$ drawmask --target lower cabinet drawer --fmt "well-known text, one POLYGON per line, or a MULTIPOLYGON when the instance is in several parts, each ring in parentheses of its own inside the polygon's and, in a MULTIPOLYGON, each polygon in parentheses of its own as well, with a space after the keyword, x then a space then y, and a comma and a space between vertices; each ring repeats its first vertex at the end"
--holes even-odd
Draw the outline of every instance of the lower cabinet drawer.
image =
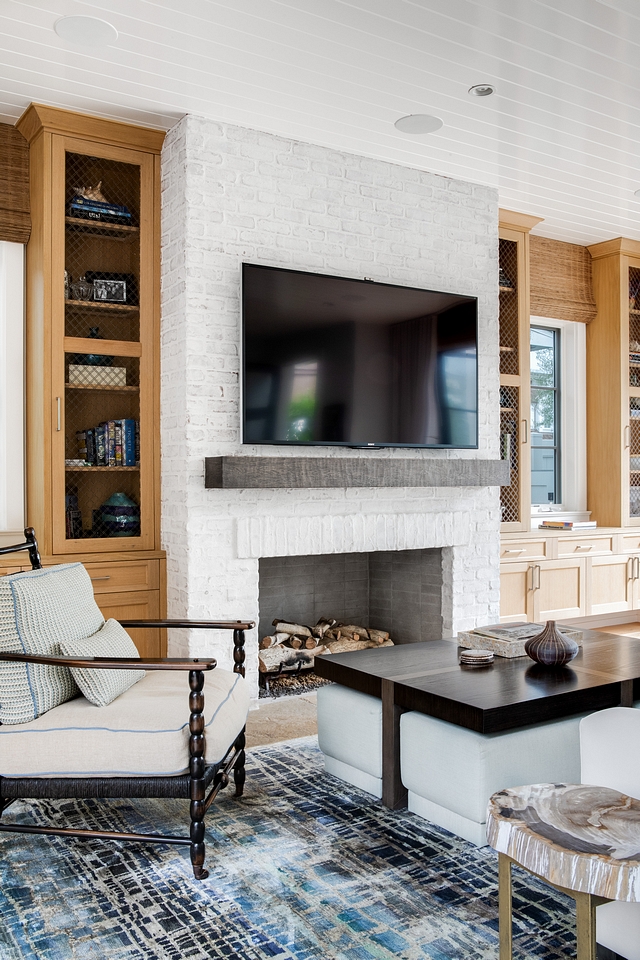
MULTIPOLYGON (((156 619, 160 617, 160 591, 144 591, 138 592, 133 591, 124 593, 96 594, 96 601, 105 619, 113 618, 118 620, 137 619, 156 619)), ((133 629, 126 629, 134 641, 141 656, 154 657, 161 657, 166 656, 166 631, 158 629, 133 629)))
POLYGON ((90 576, 95 594, 116 593, 127 591, 154 590, 159 590, 159 560, 138 560, 134 561, 117 562, 84 563, 90 576))
POLYGON ((621 548, 623 552, 631 552, 635 553, 640 551, 640 534, 635 534, 631 535, 623 535, 621 538, 622 546, 621 548))
POLYGON ((568 537, 568 538, 558 538, 558 558, 577 556, 600 555, 611 555, 613 552, 613 541, 611 537, 599 538, 582 538, 568 537))
POLYGON ((521 561, 529 559, 546 559, 546 539, 539 540, 505 541, 501 542, 500 551, 500 557, 501 561, 521 561))

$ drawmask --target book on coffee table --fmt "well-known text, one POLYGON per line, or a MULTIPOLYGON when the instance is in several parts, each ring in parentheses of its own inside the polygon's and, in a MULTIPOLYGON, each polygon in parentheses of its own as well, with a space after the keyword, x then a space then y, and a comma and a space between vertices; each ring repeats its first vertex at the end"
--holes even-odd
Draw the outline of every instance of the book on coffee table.
MULTIPOLYGON (((458 642, 461 647, 472 649, 487 649, 500 656, 508 658, 527 656, 524 647, 527 640, 541 632, 544 628, 544 624, 525 622, 520 622, 509 624, 500 624, 478 627, 473 630, 458 633, 458 642)), ((568 637, 574 639, 580 646, 582 643, 582 631, 557 623, 558 630, 568 637)))

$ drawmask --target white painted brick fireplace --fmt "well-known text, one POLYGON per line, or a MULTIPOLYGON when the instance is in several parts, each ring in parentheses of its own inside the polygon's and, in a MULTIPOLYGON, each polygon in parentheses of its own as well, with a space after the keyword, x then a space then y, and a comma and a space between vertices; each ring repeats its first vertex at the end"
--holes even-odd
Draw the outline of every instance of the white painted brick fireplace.
MULTIPOLYGON (((187 115, 167 134, 162 160, 162 538, 167 551, 169 616, 259 620, 259 562, 261 558, 442 549, 442 635, 499 619, 499 501, 496 487, 211 490, 204 487, 204 457, 229 455, 408 457, 498 459, 499 403, 497 195, 494 189, 255 131, 187 115), (242 261, 411 285, 479 297, 479 449, 461 451, 393 450, 359 451, 329 448, 243 446, 240 441, 239 353, 241 328, 240 279, 242 261)), ((221 665, 231 665, 226 636, 206 635, 171 639, 171 654, 216 655, 221 665)), ((257 630, 248 638, 247 675, 257 690, 257 630)), ((428 166, 428 143, 416 143, 428 166)))

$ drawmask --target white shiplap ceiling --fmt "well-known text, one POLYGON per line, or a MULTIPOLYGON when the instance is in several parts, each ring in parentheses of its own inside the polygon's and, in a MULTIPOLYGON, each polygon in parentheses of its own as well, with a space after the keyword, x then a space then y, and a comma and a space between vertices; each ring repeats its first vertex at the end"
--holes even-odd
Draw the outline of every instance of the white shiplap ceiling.
POLYGON ((188 112, 497 187, 504 207, 546 218, 535 233, 584 244, 622 235, 640 240, 640 157, 640 0, 219 0, 39 0, 35 2, 0 1, 0 118, 14 123, 31 100, 167 129, 188 112), (52 29, 57 18, 73 14, 107 19, 120 33, 115 45, 93 50, 62 41, 52 29), (445 121, 439 132, 416 137, 398 132, 393 124, 401 115, 431 113, 445 121), (469 97, 467 88, 482 81, 495 84, 496 94, 486 98, 469 97))

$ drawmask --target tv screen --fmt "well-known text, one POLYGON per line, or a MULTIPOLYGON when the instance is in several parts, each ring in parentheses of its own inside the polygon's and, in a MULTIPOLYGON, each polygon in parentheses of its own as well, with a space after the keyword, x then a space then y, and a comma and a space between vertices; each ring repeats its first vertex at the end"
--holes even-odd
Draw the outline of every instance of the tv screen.
POLYGON ((477 302, 475 298, 383 283, 323 275, 243 263, 243 442, 248 443, 472 448, 477 447, 477 302))

